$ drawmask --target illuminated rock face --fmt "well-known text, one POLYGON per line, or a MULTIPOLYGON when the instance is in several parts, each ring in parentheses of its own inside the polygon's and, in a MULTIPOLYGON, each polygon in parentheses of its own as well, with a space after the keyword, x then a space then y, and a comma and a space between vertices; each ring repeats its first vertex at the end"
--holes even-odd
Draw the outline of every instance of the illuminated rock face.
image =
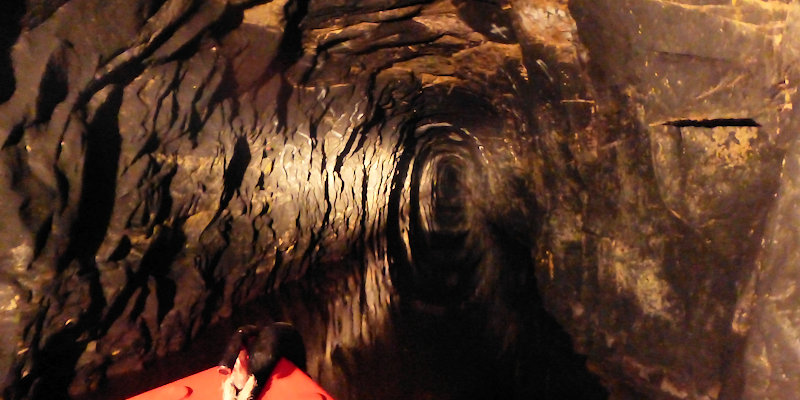
POLYGON ((0 283, 0 364, 6 399, 57 398, 93 391, 106 375, 122 375, 186 346, 207 327, 254 303, 270 318, 292 320, 306 336, 310 373, 339 398, 411 397, 456 398, 470 392, 444 378, 434 384, 413 379, 408 364, 436 370, 436 350, 462 361, 493 360, 479 367, 475 397, 500 393, 509 398, 604 398, 604 394, 569 347, 573 344, 613 398, 695 399, 796 398, 798 369, 795 278, 797 251, 795 110, 798 5, 788 2, 542 0, 538 1, 190 1, 14 1, 0 26, 0 283), (470 338, 451 346, 438 326, 470 338), (572 337, 568 343, 552 318, 572 337), (430 344, 413 338, 428 334, 430 344))

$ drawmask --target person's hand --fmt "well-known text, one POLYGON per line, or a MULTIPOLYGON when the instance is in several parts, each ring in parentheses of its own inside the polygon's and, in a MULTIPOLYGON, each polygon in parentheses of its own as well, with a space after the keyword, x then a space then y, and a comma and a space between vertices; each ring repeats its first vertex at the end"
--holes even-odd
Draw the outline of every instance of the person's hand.
POLYGON ((252 400, 254 396, 254 389, 256 385, 255 376, 249 371, 249 357, 247 351, 241 350, 231 373, 223 384, 223 400, 252 400))

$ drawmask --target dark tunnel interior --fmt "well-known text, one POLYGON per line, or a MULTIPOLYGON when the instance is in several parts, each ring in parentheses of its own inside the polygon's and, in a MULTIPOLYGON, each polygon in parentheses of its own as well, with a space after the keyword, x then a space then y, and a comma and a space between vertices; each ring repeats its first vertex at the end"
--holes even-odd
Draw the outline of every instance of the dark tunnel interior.
POLYGON ((0 399, 123 399, 215 365, 238 326, 289 321, 304 337, 307 374, 338 399, 483 399, 680 400, 794 399, 800 392, 800 320, 798 202, 797 98, 800 2, 785 0, 13 0, 0 9, 0 285, 0 399))

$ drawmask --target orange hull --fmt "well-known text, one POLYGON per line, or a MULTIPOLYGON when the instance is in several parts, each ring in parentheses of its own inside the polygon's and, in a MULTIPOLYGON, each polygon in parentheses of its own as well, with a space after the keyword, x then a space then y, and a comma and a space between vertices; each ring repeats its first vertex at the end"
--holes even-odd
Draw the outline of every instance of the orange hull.
MULTIPOLYGON (((281 359, 257 400, 332 400, 334 399, 307 375, 286 359, 281 359)), ((221 400, 223 383, 227 377, 217 372, 217 366, 127 399, 129 400, 221 400)))

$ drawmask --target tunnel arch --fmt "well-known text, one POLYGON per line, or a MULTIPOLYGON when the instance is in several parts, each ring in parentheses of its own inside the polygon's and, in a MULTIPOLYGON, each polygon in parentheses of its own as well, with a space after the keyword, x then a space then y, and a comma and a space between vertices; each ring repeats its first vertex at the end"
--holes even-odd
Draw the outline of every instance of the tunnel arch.
POLYGON ((399 168, 405 169, 395 176, 394 195, 389 204, 390 210, 396 213, 390 222, 389 239, 394 265, 392 269, 393 280, 401 296, 432 303, 453 305, 464 302, 474 293, 478 268, 484 249, 479 236, 481 216, 476 201, 481 186, 485 185, 485 159, 481 156, 480 141, 465 130, 446 122, 428 122, 416 126, 407 142, 410 146, 404 150, 399 168))

